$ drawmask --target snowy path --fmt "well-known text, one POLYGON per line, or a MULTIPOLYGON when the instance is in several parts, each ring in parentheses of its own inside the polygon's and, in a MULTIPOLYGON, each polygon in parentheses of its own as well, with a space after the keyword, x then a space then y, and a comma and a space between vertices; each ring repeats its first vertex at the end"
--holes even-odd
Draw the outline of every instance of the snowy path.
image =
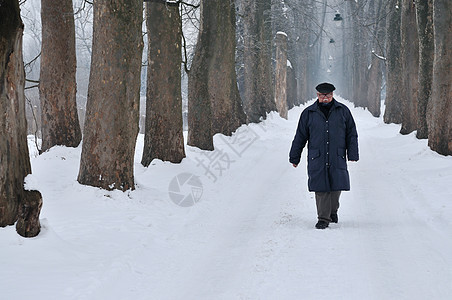
MULTIPOLYGON (((33 160, 33 176, 28 180, 30 185, 41 189, 47 201, 42 213, 44 229, 37 239, 26 240, 18 237, 12 228, 0 230, 0 286, 5 299, 24 299, 33 295, 34 299, 366 299, 452 299, 452 157, 442 157, 430 151, 424 141, 417 141, 413 135, 403 136, 398 134, 399 126, 386 124, 360 109, 352 109, 358 127, 361 160, 349 165, 353 190, 342 193, 339 222, 322 231, 314 229, 316 218, 314 195, 307 192, 305 156, 296 170, 288 162, 288 151, 302 107, 291 109, 288 122, 273 115, 264 125, 242 126, 234 138, 215 137, 216 150, 212 153, 230 163, 214 181, 206 175, 199 162, 207 162, 207 155, 198 149, 187 147, 187 157, 180 166, 157 161, 147 169, 138 165, 136 170, 137 190, 129 193, 107 192, 78 185, 74 179, 78 170, 79 150, 57 148, 33 160), (168 199, 168 184, 174 176, 184 171, 198 175, 204 185, 201 201, 188 208, 178 207, 168 199), (25 280, 31 291, 20 289, 25 280), (249 140, 249 148, 238 148, 249 140), (59 170, 54 175, 48 170, 59 170)), ((142 146, 139 141, 137 159, 142 146)))

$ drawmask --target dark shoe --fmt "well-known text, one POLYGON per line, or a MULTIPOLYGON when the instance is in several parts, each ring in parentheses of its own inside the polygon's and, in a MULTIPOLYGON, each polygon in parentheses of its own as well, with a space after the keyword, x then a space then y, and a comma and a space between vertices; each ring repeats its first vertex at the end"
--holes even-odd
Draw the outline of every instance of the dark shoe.
POLYGON ((319 220, 317 224, 314 226, 318 229, 324 229, 328 227, 329 225, 329 223, 325 221, 321 220, 319 220))
POLYGON ((338 215, 336 214, 331 214, 330 217, 332 221, 330 222, 334 223, 338 223, 338 215))

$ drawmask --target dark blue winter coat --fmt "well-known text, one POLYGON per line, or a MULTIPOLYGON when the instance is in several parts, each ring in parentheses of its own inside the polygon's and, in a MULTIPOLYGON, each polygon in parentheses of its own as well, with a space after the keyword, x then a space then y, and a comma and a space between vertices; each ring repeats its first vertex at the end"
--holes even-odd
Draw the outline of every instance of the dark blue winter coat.
POLYGON ((307 163, 308 173, 308 187, 309 191, 320 192, 326 192, 344 190, 350 190, 350 182, 347 167, 346 157, 351 161, 358 161, 359 157, 358 150, 358 136, 354 120, 349 109, 344 105, 333 99, 333 103, 327 119, 318 106, 318 101, 304 110, 300 117, 295 137, 293 141, 289 156, 290 163, 295 164, 299 164, 302 151, 308 141, 308 159, 307 163))

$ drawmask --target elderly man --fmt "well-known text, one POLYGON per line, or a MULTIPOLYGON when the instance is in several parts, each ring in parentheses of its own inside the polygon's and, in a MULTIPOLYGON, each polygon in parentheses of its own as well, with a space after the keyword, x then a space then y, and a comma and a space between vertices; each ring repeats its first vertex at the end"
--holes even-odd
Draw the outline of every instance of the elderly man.
POLYGON ((350 190, 350 184, 346 158, 350 161, 358 161, 359 157, 358 150, 358 136, 354 120, 350 111, 344 104, 340 103, 333 98, 334 85, 327 83, 322 83, 316 86, 317 94, 317 101, 305 109, 301 114, 295 136, 290 151, 289 160, 296 168, 300 161, 302 151, 308 141, 307 167, 308 171, 308 190, 315 192, 318 218, 318 223, 314 226, 318 229, 324 229, 328 227, 330 222, 338 223, 339 199, 341 192, 350 190))

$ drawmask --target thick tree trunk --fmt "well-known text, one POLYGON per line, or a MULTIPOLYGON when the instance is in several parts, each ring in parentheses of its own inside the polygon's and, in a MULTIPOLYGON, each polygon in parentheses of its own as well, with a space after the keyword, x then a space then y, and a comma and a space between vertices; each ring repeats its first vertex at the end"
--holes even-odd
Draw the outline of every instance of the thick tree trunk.
POLYGON ((417 118, 417 138, 422 139, 428 138, 427 113, 427 108, 431 97, 433 74, 434 47, 433 26, 433 0, 416 0, 416 8, 417 24, 419 40, 419 84, 417 118))
POLYGON ((25 78, 22 51, 22 43, 23 25, 20 16, 19 4, 17 0, 6 0, 1 2, 0 9, 0 226, 13 225, 17 219, 19 206, 25 197, 23 185, 25 176, 31 173, 31 169, 28 150, 26 132, 27 128, 25 116, 25 103, 24 88, 25 78))
POLYGON ((388 10, 386 27, 387 31, 386 42, 387 56, 387 64, 386 93, 384 119, 384 123, 395 123, 400 124, 402 121, 400 94, 401 92, 400 88, 403 86, 402 81, 402 68, 400 56, 401 42, 400 28, 401 16, 401 12, 399 0, 389 0, 388 5, 388 10))
POLYGON ((76 65, 75 42, 75 30, 73 8, 71 0, 58 1, 46 0, 41 0, 41 7, 42 31, 42 42, 40 80, 39 88, 41 104, 42 144, 42 152, 56 145, 62 145, 70 147, 78 147, 82 137, 78 118, 76 98, 76 65))
POLYGON ((418 87, 419 53, 419 42, 417 33, 416 14, 413 0, 402 0, 401 33, 401 41, 403 46, 401 50, 403 83, 404 92, 398 94, 402 103, 402 126, 400 132, 402 134, 409 134, 417 129, 417 101, 419 85, 418 87))
POLYGON ((267 113, 276 109, 273 99, 273 95, 271 71, 271 0, 250 0, 248 1, 243 1, 244 25, 244 93, 243 102, 248 122, 259 122, 260 118, 265 118, 267 113))
POLYGON ((181 83, 181 20, 179 12, 179 6, 168 6, 161 2, 148 2, 146 6, 146 21, 148 33, 148 59, 149 65, 147 69, 146 122, 143 157, 141 163, 147 167, 154 158, 175 163, 179 163, 185 156, 183 134, 181 83))
POLYGON ((118 189, 123 190, 134 189, 134 176, 133 171, 135 147, 139 121, 139 100, 141 57, 143 45, 141 32, 142 16, 142 2, 121 0, 115 1, 98 0, 94 2, 93 45, 87 104, 87 110, 81 159, 78 181, 83 184, 109 189, 118 189))
POLYGON ((433 73, 431 108, 428 114, 428 143, 432 150, 444 155, 452 155, 452 82, 451 78, 452 62, 452 13, 452 2, 449 0, 433 0, 433 16, 435 53, 433 73))
POLYGON ((205 150, 214 150, 213 140, 212 117, 212 110, 209 92, 209 70, 211 58, 211 43, 215 38, 215 33, 210 28, 207 22, 204 21, 205 5, 201 0, 201 15, 200 30, 192 63, 188 78, 188 135, 187 144, 205 150))
POLYGON ((189 129, 188 144, 208 150, 213 148, 212 136, 216 133, 230 135, 240 126, 246 122, 246 116, 243 110, 237 84, 237 78, 235 70, 235 6, 233 1, 213 0, 201 0, 201 27, 189 77, 189 115, 188 119, 189 129), (211 129, 208 123, 211 118, 211 129))
POLYGON ((275 40, 276 46, 276 64, 275 87, 275 100, 276 106, 280 116, 286 119, 288 118, 287 95, 287 35, 281 32, 277 32, 275 40))
POLYGON ((34 237, 38 235, 41 228, 39 218, 40 213, 43 202, 40 192, 32 190, 34 191, 25 191, 25 196, 21 204, 19 209, 18 220, 16 224, 16 230, 18 234, 24 237, 34 237))

